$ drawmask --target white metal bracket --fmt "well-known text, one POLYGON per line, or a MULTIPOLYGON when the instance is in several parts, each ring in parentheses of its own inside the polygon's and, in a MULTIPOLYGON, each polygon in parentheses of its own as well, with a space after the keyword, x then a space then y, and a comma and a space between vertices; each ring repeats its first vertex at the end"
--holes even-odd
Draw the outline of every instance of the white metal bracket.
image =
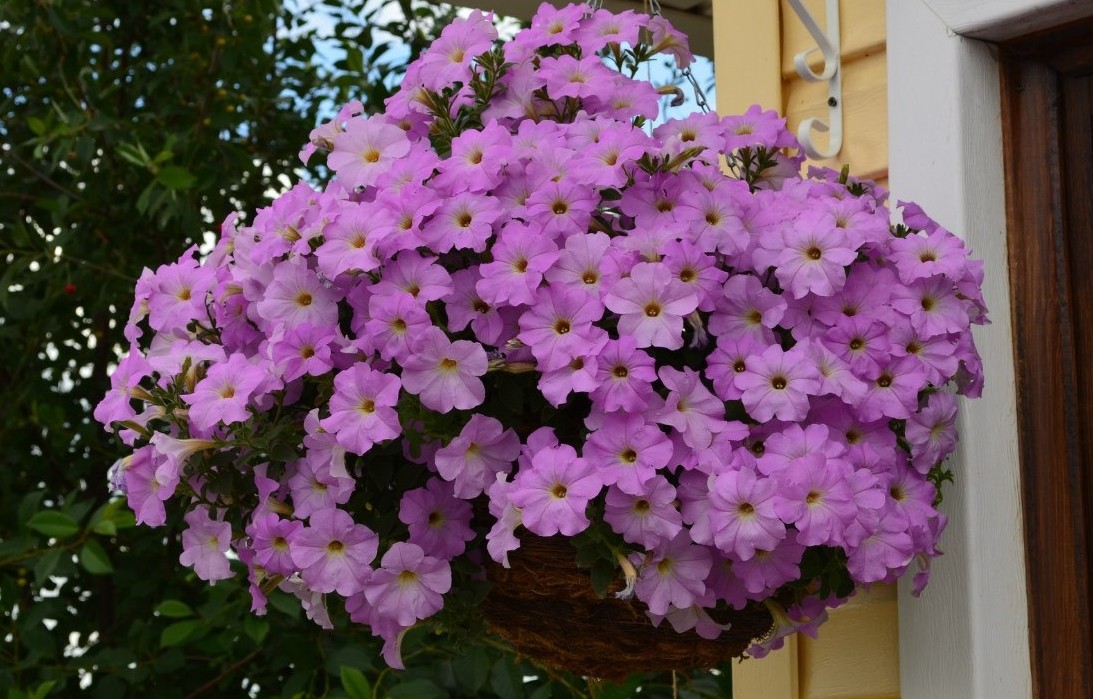
POLYGON ((816 159, 833 158, 841 149, 843 134, 843 113, 841 79, 839 12, 839 0, 826 0, 826 33, 819 27, 809 11, 804 6, 804 0, 787 0, 816 43, 817 47, 798 53, 794 60, 796 70, 803 79, 810 82, 826 81, 828 85, 828 98, 827 103, 829 110, 827 123, 817 118, 807 118, 799 125, 797 137, 807 155, 816 159), (822 72, 817 73, 808 65, 808 57, 816 51, 821 51, 824 60, 822 72), (813 141, 813 131, 829 133, 827 149, 820 150, 813 141))

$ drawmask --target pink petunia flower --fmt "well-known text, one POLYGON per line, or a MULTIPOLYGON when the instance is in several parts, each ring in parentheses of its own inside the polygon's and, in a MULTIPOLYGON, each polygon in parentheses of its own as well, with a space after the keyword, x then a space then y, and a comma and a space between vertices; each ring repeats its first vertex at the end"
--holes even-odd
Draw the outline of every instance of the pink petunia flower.
POLYGON ((431 616, 443 607, 443 595, 451 589, 452 582, 450 565, 446 560, 426 555, 421 547, 408 542, 395 542, 382 558, 379 566, 363 587, 364 595, 376 614, 392 619, 402 626, 409 627, 417 621, 431 616))
POLYGON ((230 523, 212 518, 207 506, 197 506, 184 516, 187 526, 182 535, 183 551, 178 560, 184 565, 193 568, 198 577, 209 582, 214 582, 232 577, 229 561, 226 554, 231 545, 232 532, 230 523))
POLYGON ((683 317, 697 309, 698 295, 685 284, 674 277, 670 268, 660 263, 640 263, 631 270, 630 277, 619 280, 604 297, 604 302, 608 309, 620 314, 619 331, 634 337, 638 347, 663 347, 669 349, 679 349, 682 345, 683 317))
POLYGON ((181 399, 189 405, 189 417, 194 426, 203 431, 211 430, 217 423, 229 424, 245 421, 250 415, 247 409, 250 400, 260 386, 266 382, 267 377, 264 369, 251 363, 244 354, 234 353, 224 362, 212 365, 203 379, 197 383, 192 393, 183 395, 181 399))
POLYGON ((340 509, 331 508, 312 513, 309 519, 309 526, 297 534, 291 549, 292 561, 302 573, 304 581, 312 591, 324 593, 336 592, 346 597, 360 591, 372 572, 370 565, 378 551, 378 536, 365 525, 356 523, 348 513, 340 509))
POLYGON ((485 374, 487 369, 487 359, 485 351, 480 344, 462 340, 452 343, 441 329, 431 326, 424 331, 418 341, 414 343, 412 354, 403 362, 402 385, 408 392, 418 396, 425 407, 443 413, 456 409, 464 410, 475 407, 483 401, 485 394, 484 387, 479 377, 485 374))
POLYGON ((400 499, 398 519, 408 526, 411 543, 418 545, 428 555, 449 561, 464 552, 467 542, 474 540, 475 534, 469 525, 472 514, 471 504, 453 496, 451 485, 442 479, 430 478, 425 487, 406 491, 400 499))
POLYGON ((401 383, 397 376, 374 370, 365 364, 359 363, 338 374, 334 381, 335 390, 330 401, 331 415, 320 422, 323 428, 334 435, 341 446, 354 454, 364 454, 375 444, 395 438, 401 434, 401 427, 396 410, 401 383))
POLYGON ((509 472, 520 451, 519 438, 513 430, 504 428, 498 420, 476 413, 451 442, 436 452, 434 462, 437 472, 446 480, 452 483, 454 496, 466 499, 475 498, 495 482, 497 474, 509 472))
POLYGON ((602 478, 585 459, 577 457, 575 450, 567 445, 542 448, 532 455, 529 468, 519 470, 509 496, 513 505, 520 509, 523 524, 529 531, 540 536, 559 534, 572 536, 586 529, 590 523, 586 513, 588 504, 603 488, 602 478))
POLYGON ((743 390, 742 401, 750 416, 761 423, 775 417, 780 420, 795 421, 802 419, 807 413, 809 408, 808 395, 816 395, 820 386, 817 369, 806 353, 798 347, 785 352, 778 345, 772 345, 761 354, 748 358, 746 370, 736 375, 735 385, 743 390))

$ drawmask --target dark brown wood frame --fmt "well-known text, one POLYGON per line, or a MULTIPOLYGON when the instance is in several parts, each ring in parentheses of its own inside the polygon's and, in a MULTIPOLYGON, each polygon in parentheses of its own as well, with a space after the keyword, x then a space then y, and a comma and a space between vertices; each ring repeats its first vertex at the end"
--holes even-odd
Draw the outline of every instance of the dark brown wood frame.
POLYGON ((1093 420, 1093 23, 1086 21, 1012 42, 1001 47, 1003 128, 1006 170, 1007 236, 1013 315, 1032 671, 1034 696, 1040 699, 1093 699, 1093 420))

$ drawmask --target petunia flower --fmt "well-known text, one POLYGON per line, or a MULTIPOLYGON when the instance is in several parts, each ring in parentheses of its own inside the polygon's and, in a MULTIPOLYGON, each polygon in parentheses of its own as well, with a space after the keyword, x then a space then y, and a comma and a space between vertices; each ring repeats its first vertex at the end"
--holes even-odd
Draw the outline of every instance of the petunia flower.
POLYGON ((669 349, 679 349, 682 345, 683 317, 697 309, 698 295, 685 284, 674 277, 670 268, 660 263, 640 263, 631 270, 629 277, 619 280, 608 292, 604 298, 604 304, 612 311, 620 314, 619 331, 635 338, 638 347, 661 347, 669 349))
POLYGON ((486 353, 480 344, 462 340, 451 342, 440 328, 428 327, 412 347, 412 354, 403 362, 402 385, 408 392, 418 396, 425 407, 443 413, 456 409, 464 410, 475 407, 483 401, 485 394, 482 381, 478 378, 486 373, 487 367, 486 353))
POLYGON ((532 455, 529 468, 520 470, 515 477, 509 496, 513 505, 519 509, 524 526, 531 532, 540 536, 559 534, 572 536, 586 529, 590 523, 586 513, 588 503, 603 489, 603 480, 596 471, 585 459, 577 457, 575 450, 567 445, 540 449, 532 455))

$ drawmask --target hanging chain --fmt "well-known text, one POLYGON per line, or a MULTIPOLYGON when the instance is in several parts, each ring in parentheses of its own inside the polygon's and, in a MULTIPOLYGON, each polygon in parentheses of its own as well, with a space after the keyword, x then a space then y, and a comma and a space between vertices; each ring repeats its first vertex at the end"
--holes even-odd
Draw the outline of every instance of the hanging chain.
MULTIPOLYGON (((703 113, 709 113, 711 108, 701 87, 691 71, 690 66, 686 66, 681 69, 681 74, 688 82, 691 86, 696 103, 703 113)), ((650 16, 663 16, 659 0, 646 0, 650 16)))
MULTIPOLYGON (((711 109, 704 92, 688 66, 681 69, 681 74, 687 81, 692 89, 696 104, 701 109, 703 113, 709 113, 711 109)), ((644 0, 649 15, 663 17, 662 10, 659 0, 644 0)), ((593 12, 602 8, 603 4, 603 0, 586 0, 586 3, 593 12)))

